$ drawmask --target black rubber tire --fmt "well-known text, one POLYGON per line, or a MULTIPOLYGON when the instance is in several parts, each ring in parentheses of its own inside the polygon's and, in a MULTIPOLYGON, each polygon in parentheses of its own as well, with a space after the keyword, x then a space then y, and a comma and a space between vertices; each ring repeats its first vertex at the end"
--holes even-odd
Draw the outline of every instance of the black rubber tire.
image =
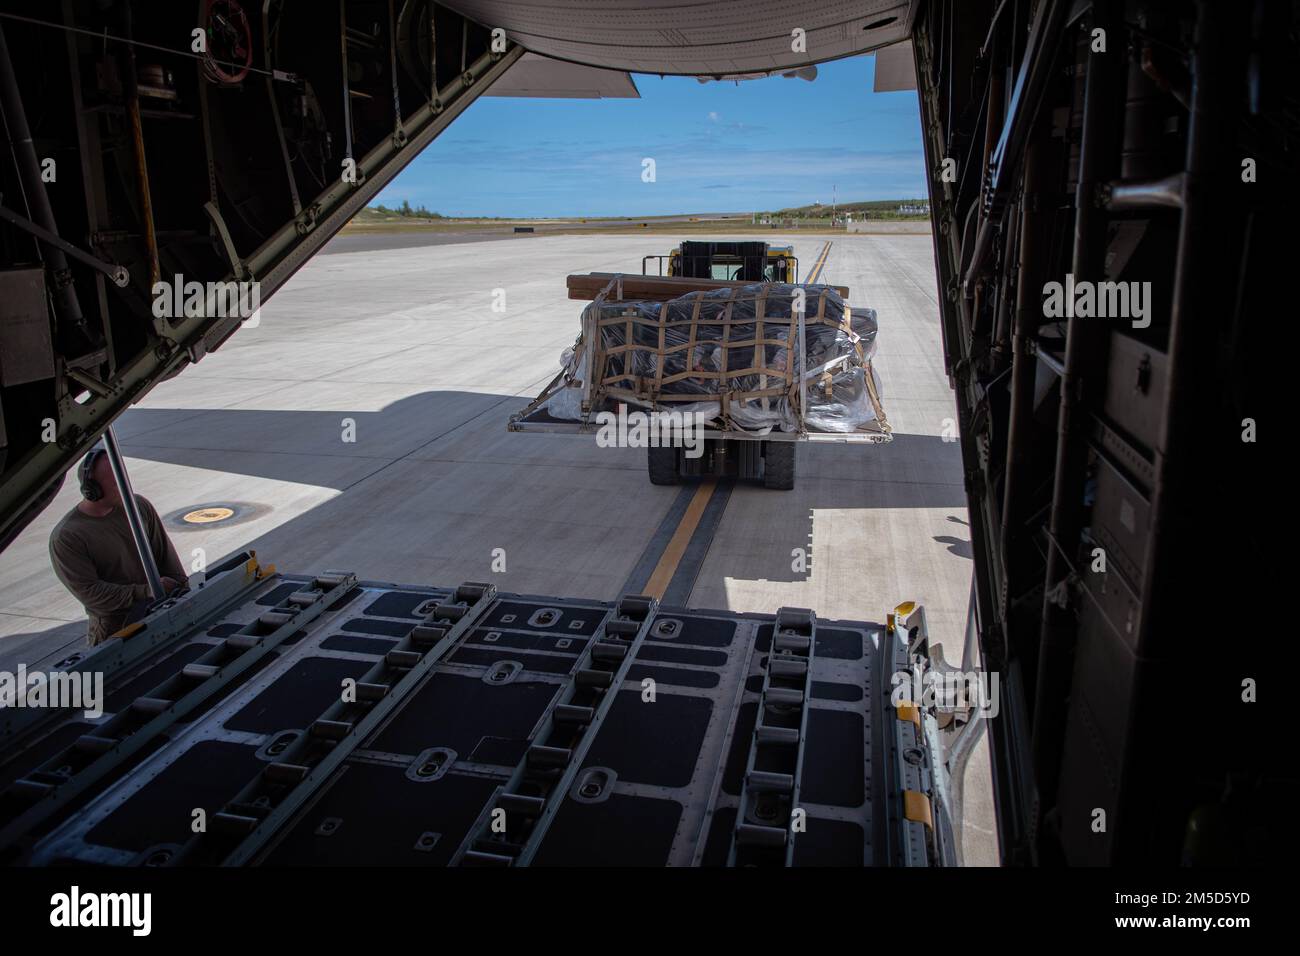
POLYGON ((790 490, 794 488, 796 469, 796 454, 797 446, 795 442, 766 442, 764 452, 764 483, 767 488, 777 490, 790 490))
POLYGON ((680 479, 678 461, 678 449, 674 447, 652 447, 647 448, 648 473, 651 483, 655 485, 677 485, 680 479))

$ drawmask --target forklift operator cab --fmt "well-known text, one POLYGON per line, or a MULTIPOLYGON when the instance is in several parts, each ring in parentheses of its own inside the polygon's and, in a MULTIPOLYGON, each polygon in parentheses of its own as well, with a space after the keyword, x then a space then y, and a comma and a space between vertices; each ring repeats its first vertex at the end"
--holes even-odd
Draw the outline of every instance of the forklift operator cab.
POLYGON ((668 275, 731 281, 794 283, 798 281, 797 261, 790 246, 776 247, 757 241, 733 242, 684 241, 669 256, 668 275))

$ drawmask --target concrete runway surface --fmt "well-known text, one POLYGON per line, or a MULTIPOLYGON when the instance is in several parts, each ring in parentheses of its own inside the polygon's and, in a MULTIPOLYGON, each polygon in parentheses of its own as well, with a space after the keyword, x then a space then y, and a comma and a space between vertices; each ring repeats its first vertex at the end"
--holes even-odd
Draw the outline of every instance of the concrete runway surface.
MULTIPOLYGON (((691 515, 696 522, 678 563, 667 570, 668 595, 695 607, 770 612, 784 605, 814 608, 821 616, 878 621, 905 599, 925 604, 932 637, 959 663, 973 568, 959 447, 941 436, 957 415, 943 369, 933 257, 929 235, 765 235, 753 237, 793 245, 804 275, 832 240, 820 281, 850 287, 850 305, 876 308, 880 324, 876 363, 895 440, 889 445, 801 445, 795 490, 782 493, 740 483, 713 493, 704 509, 688 507, 695 489, 651 486, 642 449, 599 448, 590 436, 508 434, 504 424, 557 372, 560 352, 575 339, 582 303, 566 299, 565 276, 571 272, 639 272, 642 255, 665 253, 673 241, 654 235, 547 236, 338 253, 314 258, 262 310, 259 326, 242 329, 217 352, 157 388, 116 423, 134 485, 166 517, 203 505, 234 504, 237 516, 226 523, 168 527, 184 564, 203 556, 209 565, 243 546, 285 571, 353 570, 363 579, 441 585, 488 579, 513 592, 612 599, 659 567, 667 541, 691 515), (807 549, 807 569, 792 571, 792 549, 807 549), (505 312, 493 312, 494 290, 504 290, 505 312), (492 573, 498 548, 504 551, 505 572, 492 573)), ((82 609, 54 577, 47 554, 47 535, 79 495, 70 479, 55 502, 0 557, 0 669, 39 665, 85 639, 82 609)), ((963 845, 966 864, 996 863, 986 739, 967 768, 963 845)))

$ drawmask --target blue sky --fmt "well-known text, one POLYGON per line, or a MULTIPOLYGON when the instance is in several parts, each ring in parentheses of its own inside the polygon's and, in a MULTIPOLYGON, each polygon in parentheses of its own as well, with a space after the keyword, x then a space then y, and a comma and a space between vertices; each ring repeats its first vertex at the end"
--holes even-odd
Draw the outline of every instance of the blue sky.
POLYGON ((699 83, 695 78, 634 75, 642 98, 601 100, 480 98, 375 199, 390 206, 406 201, 449 216, 628 216, 699 212, 745 212, 831 201, 833 185, 841 201, 916 197, 925 193, 918 101, 915 91, 872 93, 874 57, 856 57, 821 65, 815 82, 777 77, 749 81, 699 83), (642 159, 655 159, 656 182, 642 182, 642 159))

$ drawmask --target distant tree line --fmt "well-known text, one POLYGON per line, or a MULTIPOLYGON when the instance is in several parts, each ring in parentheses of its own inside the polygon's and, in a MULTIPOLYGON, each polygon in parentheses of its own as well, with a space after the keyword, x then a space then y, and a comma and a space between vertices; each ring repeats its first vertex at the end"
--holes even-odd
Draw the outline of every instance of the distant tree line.
POLYGON ((373 207, 376 212, 383 215, 393 215, 412 218, 439 219, 443 217, 438 213, 430 211, 422 204, 413 208, 407 200, 404 200, 399 208, 390 208, 382 204, 373 207))
POLYGON ((833 210, 836 216, 852 215, 854 219, 890 219, 923 217, 928 213, 928 199, 899 199, 897 200, 843 201, 833 207, 828 204, 817 204, 758 213, 757 215, 769 219, 829 219, 833 210), (923 207, 927 213, 919 213, 911 210, 923 207))

